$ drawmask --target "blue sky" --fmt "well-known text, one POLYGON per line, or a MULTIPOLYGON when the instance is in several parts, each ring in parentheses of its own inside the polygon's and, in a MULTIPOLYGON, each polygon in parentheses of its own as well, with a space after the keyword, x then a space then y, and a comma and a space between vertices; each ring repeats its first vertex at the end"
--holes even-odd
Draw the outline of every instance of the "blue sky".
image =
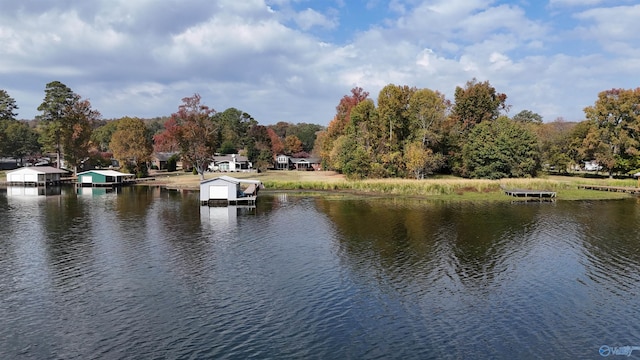
POLYGON ((561 118, 571 122, 584 119, 583 108, 593 104, 599 91, 615 88, 636 88, 640 72, 640 3, 629 0, 525 0, 503 1, 479 0, 340 0, 318 1, 292 0, 91 0, 28 1, 0 0, 0 89, 6 90, 19 105, 19 118, 33 118, 43 98, 45 85, 57 79, 85 98, 106 118, 167 116, 176 111, 183 98, 199 92, 205 104, 221 112, 231 106, 248 112, 263 125, 279 122, 329 124, 341 97, 357 86, 364 88, 375 101, 381 88, 388 84, 406 85, 442 91, 452 101, 455 88, 474 78, 491 83, 500 92, 506 93, 511 115, 525 109, 540 113, 546 122, 561 118))

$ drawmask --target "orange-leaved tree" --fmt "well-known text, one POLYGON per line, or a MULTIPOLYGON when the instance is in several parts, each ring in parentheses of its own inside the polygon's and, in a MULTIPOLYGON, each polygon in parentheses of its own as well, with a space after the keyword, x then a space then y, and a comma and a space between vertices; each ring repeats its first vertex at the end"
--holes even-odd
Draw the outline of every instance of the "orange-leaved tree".
POLYGON ((126 117, 117 121, 117 129, 113 134, 109 146, 113 153, 113 156, 124 166, 130 169, 139 177, 146 175, 146 164, 150 159, 153 150, 148 131, 142 119, 126 117))

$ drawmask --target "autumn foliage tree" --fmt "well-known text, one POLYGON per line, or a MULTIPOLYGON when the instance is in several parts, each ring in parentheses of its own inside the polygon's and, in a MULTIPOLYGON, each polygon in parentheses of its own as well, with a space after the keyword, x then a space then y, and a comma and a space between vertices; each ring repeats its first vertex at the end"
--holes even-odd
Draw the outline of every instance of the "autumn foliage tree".
POLYGON ((183 161, 191 165, 200 176, 201 180, 204 180, 204 173, 212 159, 213 154, 219 146, 218 125, 213 121, 212 116, 217 112, 205 105, 201 104, 201 98, 199 94, 194 94, 193 96, 182 99, 183 104, 179 106, 178 112, 172 114, 171 119, 165 123, 165 131, 155 136, 154 141, 165 144, 170 144, 179 150, 183 161))
POLYGON ((84 99, 80 99, 68 108, 66 112, 65 125, 62 129, 61 143, 64 154, 64 158, 68 165, 76 172, 78 167, 89 157, 90 141, 93 128, 93 123, 101 117, 100 113, 92 109, 89 100, 84 99))
POLYGON ((37 109, 43 113, 38 117, 42 122, 40 140, 46 149, 57 152, 57 167, 61 166, 62 155, 67 164, 76 172, 79 165, 88 158, 90 140, 94 122, 100 118, 100 113, 92 108, 89 100, 83 99, 60 81, 53 81, 46 85, 44 102, 37 109))
POLYGON ((452 112, 447 125, 446 150, 448 158, 448 165, 452 172, 461 175, 464 171, 462 163, 462 149, 466 142, 469 134, 474 127, 482 123, 496 120, 500 115, 502 111, 507 112, 509 107, 506 103, 507 95, 503 93, 499 93, 488 81, 480 82, 474 78, 466 83, 465 87, 456 87, 454 97, 455 102, 452 108, 452 112))
POLYGON ((397 151, 402 147, 403 143, 410 135, 410 100, 412 96, 417 90, 415 87, 404 86, 389 84, 382 89, 378 96, 377 113, 380 123, 380 128, 385 130, 388 134, 388 139, 385 140, 389 149, 397 151))
POLYGON ((417 179, 422 179, 426 176, 432 174, 443 165, 445 159, 441 153, 436 153, 431 149, 424 146, 421 142, 417 141, 408 144, 405 148, 404 155, 406 170, 417 179))
POLYGON ((455 103, 453 107, 452 119, 458 124, 460 131, 465 132, 469 131, 476 125, 484 121, 496 120, 500 115, 501 111, 506 111, 510 108, 506 103, 507 95, 503 93, 499 93, 488 81, 482 82, 478 82, 475 78, 466 83, 465 87, 456 87, 455 92, 455 103))
POLYGON ((323 167, 329 169, 334 169, 331 165, 331 154, 334 153, 333 148, 334 141, 339 137, 345 134, 345 129, 350 121, 351 119, 351 111, 361 102, 367 99, 370 94, 359 87, 351 88, 351 95, 345 95, 336 107, 336 114, 334 118, 329 124, 327 130, 318 135, 320 142, 316 149, 322 159, 323 167))
POLYGON ((288 135, 285 139, 284 144, 284 148, 285 154, 290 155, 294 155, 302 152, 303 148, 302 143, 298 137, 294 135, 288 135))
POLYGON ((260 125, 254 125, 249 129, 248 136, 250 141, 247 147, 247 156, 252 159, 254 168, 260 171, 265 171, 273 165, 274 157, 273 159, 274 154, 272 151, 272 138, 269 133, 269 129, 267 127, 260 125))
POLYGON ((610 176, 614 171, 628 171, 640 167, 640 88, 634 89, 613 89, 605 91, 599 93, 595 104, 584 109, 586 117, 594 125, 584 141, 585 147, 591 148, 596 160, 609 171, 610 176))
POLYGON ((146 164, 149 160, 153 151, 153 147, 147 133, 148 131, 143 121, 137 118, 126 117, 118 120, 116 130, 111 137, 109 147, 112 151, 115 158, 123 165, 131 170, 138 178, 146 175, 147 169, 146 164))
POLYGON ((271 151, 274 156, 276 156, 280 154, 283 154, 285 149, 284 144, 281 139, 275 131, 271 128, 266 128, 266 131, 268 136, 270 140, 271 147, 271 151))

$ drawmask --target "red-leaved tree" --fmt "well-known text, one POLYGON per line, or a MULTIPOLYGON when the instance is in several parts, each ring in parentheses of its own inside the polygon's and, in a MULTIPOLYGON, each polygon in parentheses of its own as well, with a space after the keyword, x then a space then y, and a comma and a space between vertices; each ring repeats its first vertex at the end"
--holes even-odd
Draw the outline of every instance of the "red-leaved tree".
POLYGON ((173 114, 169 120, 165 123, 165 131, 159 134, 154 137, 157 147, 167 149, 175 146, 180 153, 183 161, 193 166, 199 175, 201 180, 204 180, 204 173, 212 159, 213 154, 218 147, 218 126, 213 120, 212 116, 216 113, 214 109, 200 103, 201 98, 199 94, 195 94, 191 97, 187 97, 182 99, 183 104, 179 106, 178 112, 173 114))

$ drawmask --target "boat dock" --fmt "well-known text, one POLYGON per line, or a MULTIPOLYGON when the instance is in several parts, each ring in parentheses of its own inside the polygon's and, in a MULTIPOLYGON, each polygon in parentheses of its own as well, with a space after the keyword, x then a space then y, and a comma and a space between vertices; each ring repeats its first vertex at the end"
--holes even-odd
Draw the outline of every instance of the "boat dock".
POLYGON ((504 189, 505 194, 511 196, 515 197, 528 198, 556 198, 556 192, 552 191, 535 190, 517 189, 504 189))
POLYGON ((628 187, 609 186, 593 185, 579 185, 578 187, 579 189, 596 190, 601 191, 618 192, 622 192, 636 195, 640 193, 640 188, 628 187))
POLYGON ((243 204, 250 205, 255 205, 259 189, 263 187, 262 182, 258 180, 246 179, 239 179, 224 175, 219 177, 207 180, 201 181, 200 186, 200 204, 210 206, 225 203, 231 205, 239 205, 243 204))

